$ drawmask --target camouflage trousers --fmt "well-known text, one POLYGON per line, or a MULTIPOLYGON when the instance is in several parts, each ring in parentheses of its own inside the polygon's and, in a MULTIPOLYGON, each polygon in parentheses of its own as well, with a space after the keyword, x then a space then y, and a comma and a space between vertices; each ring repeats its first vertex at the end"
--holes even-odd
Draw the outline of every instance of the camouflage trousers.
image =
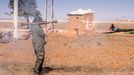
POLYGON ((41 72, 43 68, 44 56, 45 52, 44 51, 44 44, 41 44, 37 42, 33 42, 34 52, 35 50, 36 60, 34 70, 34 72, 39 73, 41 72))

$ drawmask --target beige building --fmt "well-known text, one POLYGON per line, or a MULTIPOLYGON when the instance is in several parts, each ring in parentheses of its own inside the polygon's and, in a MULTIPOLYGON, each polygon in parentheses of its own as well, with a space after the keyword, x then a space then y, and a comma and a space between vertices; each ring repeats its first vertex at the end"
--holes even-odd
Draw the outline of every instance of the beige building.
POLYGON ((70 12, 68 15, 68 19, 67 30, 69 33, 73 33, 77 35, 82 34, 86 32, 91 31, 93 29, 93 25, 94 11, 90 10, 92 9, 85 10, 79 9, 80 10, 70 12))

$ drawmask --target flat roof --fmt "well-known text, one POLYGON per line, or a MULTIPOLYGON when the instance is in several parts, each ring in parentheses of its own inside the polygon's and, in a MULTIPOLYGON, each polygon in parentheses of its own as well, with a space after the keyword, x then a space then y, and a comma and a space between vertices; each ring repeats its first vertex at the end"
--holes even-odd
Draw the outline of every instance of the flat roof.
POLYGON ((92 13, 94 13, 94 11, 90 9, 85 10, 81 9, 78 9, 78 10, 70 12, 68 15, 70 16, 74 15, 72 16, 76 15, 81 16, 85 14, 92 13))

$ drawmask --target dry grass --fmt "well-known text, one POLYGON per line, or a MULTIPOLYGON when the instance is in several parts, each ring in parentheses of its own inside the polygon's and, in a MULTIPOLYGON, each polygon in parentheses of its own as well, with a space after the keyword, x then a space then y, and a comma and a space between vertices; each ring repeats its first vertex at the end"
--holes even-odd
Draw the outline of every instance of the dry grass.
MULTIPOLYGON (((134 35, 132 34, 121 33, 109 34, 95 34, 89 33, 91 34, 85 34, 78 37, 79 38, 66 37, 62 35, 51 34, 47 35, 46 39, 47 43, 45 49, 45 61, 44 66, 51 67, 53 70, 47 73, 49 74, 46 75, 133 75, 134 73, 134 54, 134 35)), ((33 75, 31 68, 34 66, 35 58, 34 52, 32 46, 31 39, 27 39, 29 40, 21 40, 7 44, 0 44, 0 75, 33 75)))

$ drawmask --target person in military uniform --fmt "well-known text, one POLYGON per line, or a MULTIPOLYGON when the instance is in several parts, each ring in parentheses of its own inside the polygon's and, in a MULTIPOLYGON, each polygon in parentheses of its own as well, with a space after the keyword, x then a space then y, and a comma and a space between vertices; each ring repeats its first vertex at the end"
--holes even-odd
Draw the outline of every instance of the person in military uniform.
POLYGON ((134 29, 124 29, 115 27, 113 23, 110 28, 113 32, 125 32, 134 31, 134 29))
POLYGON ((45 39, 45 35, 43 30, 40 25, 42 25, 39 23, 43 20, 42 19, 39 15, 36 15, 33 21, 34 24, 31 25, 32 39, 33 46, 35 53, 36 57, 36 61, 34 69, 35 74, 36 73, 41 73, 41 72, 43 68, 44 56, 45 50, 44 52, 45 39))

